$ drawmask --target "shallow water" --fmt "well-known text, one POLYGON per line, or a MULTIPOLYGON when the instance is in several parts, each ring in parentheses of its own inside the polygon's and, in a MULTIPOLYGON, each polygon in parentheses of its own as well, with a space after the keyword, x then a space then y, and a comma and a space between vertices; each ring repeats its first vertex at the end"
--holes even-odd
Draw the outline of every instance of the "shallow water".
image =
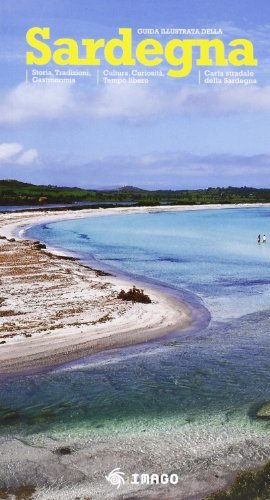
POLYGON ((105 264, 125 272, 151 279, 179 288, 189 290, 202 298, 206 306, 210 311, 213 319, 220 320, 238 317, 246 313, 255 312, 268 307, 270 296, 270 269, 268 265, 270 258, 270 243, 257 245, 257 233, 270 233, 270 208, 252 208, 252 209, 208 210, 166 213, 162 212, 149 214, 113 216, 90 218, 56 223, 32 228, 27 234, 35 238, 44 239, 54 246, 62 246, 80 255, 84 260, 92 262, 93 257, 105 264))
POLYGON ((187 464, 186 474, 198 471, 198 458, 206 456, 225 468, 228 455, 234 468, 266 458, 270 452, 266 437, 269 432, 269 423, 255 418, 256 409, 261 403, 270 399, 270 304, 270 243, 257 245, 258 232, 270 234, 270 208, 253 209, 216 210, 112 216, 54 223, 29 229, 27 236, 43 240, 54 246, 63 247, 80 255, 83 260, 92 262, 94 258, 115 269, 197 294, 211 313, 212 320, 209 326, 194 333, 175 334, 173 339, 97 355, 46 373, 5 379, 0 382, 0 397, 1 435, 21 437, 32 445, 50 438, 65 443, 74 440, 82 446, 90 438, 94 444, 106 437, 108 453, 114 437, 132 450, 142 438, 142 432, 155 437, 155 446, 165 462, 170 460, 170 454, 180 454, 179 468, 187 464), (169 432, 170 449, 164 454, 164 431, 169 432))

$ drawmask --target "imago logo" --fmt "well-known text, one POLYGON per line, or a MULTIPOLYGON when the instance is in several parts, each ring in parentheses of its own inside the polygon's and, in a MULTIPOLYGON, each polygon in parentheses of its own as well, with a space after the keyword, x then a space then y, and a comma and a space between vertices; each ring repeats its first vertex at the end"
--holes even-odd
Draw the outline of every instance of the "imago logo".
POLYGON ((107 481, 110 482, 111 485, 116 486, 117 489, 121 488, 119 487, 125 484, 125 481, 123 476, 125 475, 124 472, 121 471, 120 468, 116 468, 110 472, 108 476, 105 476, 107 481))
MULTIPOLYGON (((170 474, 163 473, 161 474, 154 473, 150 474, 146 473, 139 474, 135 473, 131 475, 131 479, 128 483, 134 485, 153 485, 157 484, 164 485, 171 484, 169 485, 174 485, 178 484, 179 480, 179 475, 174 473, 170 474)), ((125 478, 124 480, 125 473, 120 470, 120 468, 115 468, 105 477, 107 481, 118 489, 126 483, 125 478)))
POLYGON ((144 474, 132 474, 132 479, 131 484, 145 484, 149 485, 160 484, 165 485, 169 484, 174 485, 178 484, 179 480, 179 476, 178 475, 173 473, 169 475, 165 473, 159 474, 154 473, 152 474, 142 473, 144 474))

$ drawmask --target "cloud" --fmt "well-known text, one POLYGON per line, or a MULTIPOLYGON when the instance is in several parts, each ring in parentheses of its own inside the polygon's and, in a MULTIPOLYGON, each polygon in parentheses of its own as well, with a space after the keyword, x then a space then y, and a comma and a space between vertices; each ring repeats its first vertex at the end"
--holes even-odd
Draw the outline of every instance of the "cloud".
POLYGON ((92 101, 91 106, 85 111, 91 116, 97 118, 120 118, 138 121, 142 118, 148 118, 155 117, 162 114, 166 111, 171 111, 168 108, 167 94, 161 90, 141 86, 121 85, 108 85, 103 87, 92 101))
POLYGON ((52 120, 65 117, 66 115, 73 116, 69 106, 71 101, 70 94, 70 89, 69 85, 31 85, 26 83, 22 83, 10 91, 2 94, 0 102, 0 124, 5 125, 9 124, 14 125, 33 120, 52 120))
POLYGON ((141 156, 117 156, 104 158, 98 161, 92 161, 83 167, 84 171, 87 167, 90 177, 100 171, 105 178, 110 175, 114 178, 120 175, 123 177, 128 176, 147 178, 151 181, 156 178, 161 177, 167 178, 173 180, 179 178, 212 177, 223 175, 233 178, 244 177, 246 174, 260 177, 260 175, 270 174, 270 154, 246 155, 217 154, 205 155, 197 155, 185 152, 169 152, 165 153, 153 152, 153 153, 141 156))
POLYGON ((4 163, 8 162, 13 159, 22 151, 22 147, 20 144, 16 143, 4 143, 0 144, 0 163, 4 163))
MULTIPOLYGON (((219 153, 204 155, 188 153, 184 151, 176 151, 162 152, 156 151, 140 156, 123 155, 102 157, 98 160, 92 160, 84 164, 67 164, 65 158, 57 160, 53 159, 38 163, 38 169, 34 162, 22 168, 19 159, 23 152, 11 155, 8 164, 8 177, 36 183, 73 186, 89 188, 130 185, 150 189, 195 189, 219 186, 237 186, 270 187, 270 181, 265 181, 270 178, 270 154, 246 155, 238 154, 219 154, 219 153)), ((0 144, 0 154, 2 149, 0 144)))
MULTIPOLYGON (((241 186, 246 185, 256 187, 266 187, 266 180, 270 178, 270 154, 250 155, 213 154, 205 155, 193 154, 179 151, 162 153, 157 151, 141 156, 109 156, 96 160, 92 160, 85 164, 75 164, 67 166, 65 160, 57 162, 50 161, 47 166, 41 165, 38 172, 32 169, 30 177, 44 183, 63 185, 63 179, 65 179, 65 185, 89 188, 130 185, 151 189, 160 188, 178 189, 197 188, 206 188, 210 186, 241 186)), ((270 187, 269 181, 267 187, 270 187)))
POLYGON ((0 165, 7 165, 11 164, 16 165, 31 165, 37 161, 38 157, 38 153, 36 149, 25 149, 21 144, 17 143, 0 143, 0 165))
POLYGON ((26 165, 33 164, 38 158, 38 154, 36 149, 31 149, 24 151, 17 159, 16 163, 19 165, 26 165))
POLYGON ((137 123, 155 120, 170 116, 195 114, 220 115, 236 113, 261 112, 270 112, 270 86, 263 87, 255 86, 225 86, 220 87, 192 86, 184 86, 177 90, 167 89, 150 85, 106 85, 95 90, 91 89, 78 90, 75 86, 50 84, 44 85, 22 83, 14 89, 2 95, 0 102, 0 125, 16 125, 30 121, 50 120, 55 121, 71 120, 88 121, 110 119, 124 120, 130 123, 137 123))
POLYGON ((214 115, 219 114, 238 113, 258 111, 270 111, 270 86, 264 88, 256 87, 226 87, 218 89, 212 89, 202 88, 198 86, 194 87, 184 87, 177 91, 170 91, 149 87, 137 87, 116 85, 103 88, 88 111, 90 115, 99 118, 125 118, 131 121, 137 121, 156 118, 161 116, 186 114, 193 113, 210 114, 214 115))

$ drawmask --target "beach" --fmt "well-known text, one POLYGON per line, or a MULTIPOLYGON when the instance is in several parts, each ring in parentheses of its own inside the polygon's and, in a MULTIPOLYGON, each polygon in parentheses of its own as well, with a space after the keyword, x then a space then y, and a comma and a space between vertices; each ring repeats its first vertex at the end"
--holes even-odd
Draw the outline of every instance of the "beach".
MULTIPOLYGON (((192 309, 185 303, 168 294, 148 286, 143 286, 145 292, 152 300, 151 304, 125 302, 116 298, 121 289, 127 290, 135 285, 140 287, 140 283, 130 281, 84 265, 65 251, 53 248, 37 249, 30 240, 25 240, 24 231, 34 225, 90 217, 101 217, 164 212, 210 210, 208 205, 192 206, 122 207, 106 209, 87 209, 81 210, 12 212, 0 214, 1 283, 2 287, 0 326, 0 373, 29 370, 56 365, 104 350, 146 342, 174 331, 185 330, 192 325, 192 309)), ((215 210, 260 207, 261 204, 239 205, 210 205, 215 210)))
POLYGON ((247 206, 219 206, 210 206, 97 209, 80 211, 11 213, 0 215, 0 241, 2 300, 0 311, 7 311, 0 319, 2 324, 0 352, 1 379, 0 404, 1 429, 0 444, 2 452, 0 482, 5 494, 23 485, 34 491, 33 498, 45 500, 85 498, 160 498, 199 499, 229 483, 241 468, 256 467, 268 459, 267 420, 257 419, 255 413, 262 400, 267 400, 269 325, 268 309, 270 276, 265 265, 269 258, 269 246, 256 244, 257 227, 262 227, 269 235, 268 209, 246 210, 247 206), (67 236, 74 239, 77 225, 78 244, 95 250, 94 243, 101 225, 108 246, 104 251, 104 259, 92 266, 75 258, 76 250, 61 250, 62 224, 67 236), (132 484, 130 479, 136 474, 178 473, 178 485, 132 484), (152 300, 151 304, 126 303, 117 299, 118 291, 134 286, 142 287, 152 300), (179 287, 178 299, 157 286, 141 284, 134 277, 136 272, 141 276, 156 276, 158 283, 179 287), (118 492, 106 480, 106 476, 118 466, 125 474, 125 484, 118 492), (102 265, 114 253, 127 269, 127 279, 120 273, 102 265), (199 309, 200 297, 209 316, 196 324, 195 306, 199 309), (39 241, 55 241, 42 248, 25 231, 33 227, 39 241), (130 249, 138 238, 145 249, 144 253, 130 255, 130 249), (189 301, 187 289, 198 293, 197 302, 189 301), (135 232, 134 239, 126 243, 126 230, 135 232), (45 224, 57 221, 61 223, 49 231, 45 224), (119 249, 127 243, 122 254, 119 249), (146 231, 152 236, 146 240, 146 231))
MULTIPOLYGON (((173 297, 148 287, 143 290, 151 299, 151 304, 126 302, 116 298, 121 289, 127 290, 138 283, 127 281, 100 270, 93 269, 80 263, 74 258, 53 249, 37 249, 33 242, 23 239, 21 229, 33 224, 92 215, 97 215, 96 210, 86 210, 79 213, 70 212, 58 213, 34 213, 2 214, 0 218, 1 280, 2 286, 0 328, 0 373, 37 369, 56 365, 104 350, 145 342, 163 336, 172 331, 188 328, 192 323, 191 312, 188 306, 173 297)), ((108 214, 107 209, 102 215, 108 214)))

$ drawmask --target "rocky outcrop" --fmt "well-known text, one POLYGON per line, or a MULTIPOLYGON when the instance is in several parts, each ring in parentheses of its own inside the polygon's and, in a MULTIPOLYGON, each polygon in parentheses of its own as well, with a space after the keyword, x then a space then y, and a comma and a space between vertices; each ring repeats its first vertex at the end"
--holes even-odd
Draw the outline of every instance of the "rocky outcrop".
POLYGON ((266 402, 257 410, 256 415, 259 418, 266 419, 270 419, 270 402, 266 402))

